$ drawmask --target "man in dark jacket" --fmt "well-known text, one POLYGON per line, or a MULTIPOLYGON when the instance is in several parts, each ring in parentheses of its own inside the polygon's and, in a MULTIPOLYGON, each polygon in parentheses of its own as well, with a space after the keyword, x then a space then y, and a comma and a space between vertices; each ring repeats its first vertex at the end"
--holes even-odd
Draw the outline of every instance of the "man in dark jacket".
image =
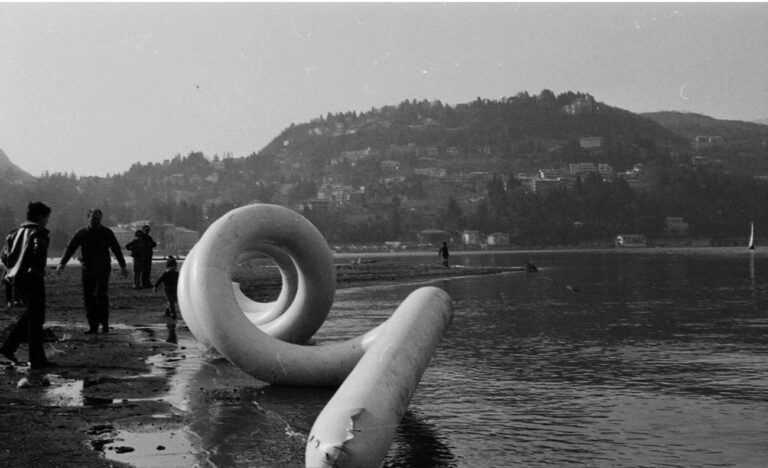
POLYGON ((142 229, 143 233, 143 240, 145 249, 144 254, 144 258, 142 274, 142 287, 149 288, 153 286, 151 278, 151 274, 153 251, 157 244, 150 234, 150 225, 144 225, 142 229))
POLYGON ((89 225, 76 232, 67 245, 57 269, 58 274, 62 272, 66 264, 79 247, 81 251, 83 296, 89 328, 85 333, 90 334, 97 333, 100 324, 103 333, 107 333, 109 329, 109 309, 108 288, 111 271, 111 264, 110 249, 121 268, 121 275, 124 279, 128 274, 125 261, 119 244, 112 230, 101 224, 102 214, 101 209, 93 209, 88 212, 89 225))
POLYGON ((12 282, 24 306, 24 312, 13 326, 7 339, 0 349, 0 353, 15 364, 19 364, 14 353, 25 337, 28 342, 30 368, 38 369, 55 365, 46 359, 43 344, 43 326, 45 319, 46 296, 44 279, 49 241, 49 231, 45 228, 51 213, 51 208, 41 202, 33 202, 28 204, 26 217, 27 221, 8 235, 1 255, 3 264, 7 267, 7 278, 12 282))

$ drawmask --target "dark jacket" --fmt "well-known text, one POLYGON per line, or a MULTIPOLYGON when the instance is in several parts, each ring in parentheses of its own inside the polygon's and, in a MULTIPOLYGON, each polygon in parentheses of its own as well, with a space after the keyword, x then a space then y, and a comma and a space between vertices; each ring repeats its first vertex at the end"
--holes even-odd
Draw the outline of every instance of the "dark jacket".
POLYGON ((141 238, 141 243, 144 249, 143 258, 151 259, 153 255, 153 249, 158 245, 151 236, 151 235, 144 233, 141 238))
POLYGON ((81 255, 80 262, 82 263, 84 270, 89 272, 105 274, 111 271, 111 265, 110 250, 111 250, 121 268, 125 268, 126 264, 119 244, 112 230, 104 226, 100 226, 96 228, 88 226, 77 231, 67 245, 63 256, 60 262, 61 265, 65 265, 79 247, 81 250, 81 255))
POLYGON ((11 280, 20 275, 27 275, 39 277, 45 276, 49 239, 48 230, 37 223, 27 221, 18 228, 10 232, 7 237, 0 256, 6 268, 6 279, 11 280))
POLYGON ((136 259, 142 259, 146 258, 146 248, 144 244, 144 240, 142 235, 142 237, 137 237, 130 241, 125 247, 131 254, 132 257, 136 259))

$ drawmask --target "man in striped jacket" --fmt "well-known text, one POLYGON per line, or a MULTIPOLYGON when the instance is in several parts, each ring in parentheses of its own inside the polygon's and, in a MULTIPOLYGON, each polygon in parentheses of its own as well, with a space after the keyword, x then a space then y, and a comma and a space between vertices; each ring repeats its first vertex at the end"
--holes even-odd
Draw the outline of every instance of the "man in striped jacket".
POLYGON ((43 326, 45 319, 45 277, 49 236, 46 227, 52 209, 40 201, 27 204, 27 221, 8 235, 0 257, 7 270, 7 278, 12 281, 24 306, 24 312, 13 326, 9 335, 0 349, 0 353, 15 364, 19 363, 15 353, 23 339, 27 337, 29 353, 29 364, 32 369, 38 369, 55 365, 46 359, 43 344, 43 326))

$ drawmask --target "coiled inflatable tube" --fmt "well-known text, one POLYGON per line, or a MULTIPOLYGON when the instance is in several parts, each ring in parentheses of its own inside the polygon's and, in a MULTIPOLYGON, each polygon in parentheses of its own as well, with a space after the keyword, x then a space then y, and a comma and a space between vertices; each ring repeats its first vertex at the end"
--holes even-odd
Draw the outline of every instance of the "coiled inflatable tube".
POLYGON ((302 346, 320 327, 331 309, 335 289, 335 268, 331 252, 320 232, 297 212, 275 205, 254 204, 232 210, 212 224, 186 258, 181 269, 178 290, 180 310, 187 326, 199 341, 216 350, 245 372, 264 382, 293 385, 343 385, 321 414, 312 430, 307 447, 306 466, 375 466, 383 459, 414 390, 452 316, 451 299, 444 291, 431 287, 420 288, 409 296, 388 320, 365 334, 346 341, 319 346, 302 346), (258 255, 267 255, 280 270, 283 284, 280 295, 273 303, 259 303, 248 298, 232 280, 233 270, 238 263, 258 255), (368 430, 374 427, 386 427, 390 430, 368 430))

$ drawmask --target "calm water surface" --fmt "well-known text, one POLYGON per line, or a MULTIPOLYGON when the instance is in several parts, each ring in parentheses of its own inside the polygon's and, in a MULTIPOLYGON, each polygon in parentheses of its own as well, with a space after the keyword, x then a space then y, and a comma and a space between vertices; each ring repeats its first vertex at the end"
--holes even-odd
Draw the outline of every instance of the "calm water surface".
MULTIPOLYGON (((641 250, 623 251, 453 254, 455 265, 521 266, 529 258, 541 267, 539 272, 456 278, 429 283, 445 289, 455 301, 455 319, 422 379, 384 465, 388 467, 639 466, 714 466, 765 467, 768 461, 768 251, 751 254, 742 249, 641 250)), ((330 397, 333 390, 263 386, 224 361, 198 355, 190 339, 187 359, 175 372, 173 390, 178 406, 197 417, 186 433, 188 443, 197 448, 197 463, 202 466, 303 466, 304 445, 314 419, 330 397)), ((417 284, 364 287, 338 291, 333 311, 317 336, 318 343, 356 336, 384 320, 417 284)), ((412 263, 437 262, 437 255, 388 257, 378 261, 412 263)))

